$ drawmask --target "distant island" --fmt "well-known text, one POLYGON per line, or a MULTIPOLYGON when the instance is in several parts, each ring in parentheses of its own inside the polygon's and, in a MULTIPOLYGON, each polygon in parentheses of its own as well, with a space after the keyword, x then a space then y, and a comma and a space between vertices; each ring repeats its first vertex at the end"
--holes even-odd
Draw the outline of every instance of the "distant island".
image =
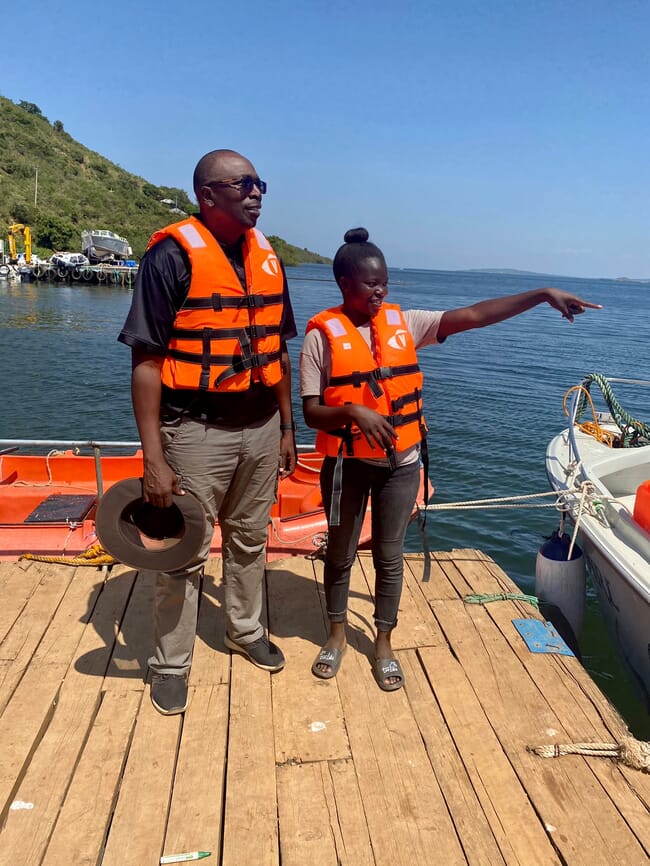
POLYGON ((541 277, 556 276, 562 276, 558 274, 550 274, 517 269, 503 268, 476 268, 467 270, 466 272, 475 273, 485 273, 522 276, 537 276, 541 277))
MULTIPOLYGON (((0 237, 6 241, 9 225, 20 224, 30 226, 34 253, 47 259, 53 251, 81 251, 81 231, 100 229, 112 231, 127 239, 136 257, 141 257, 153 232, 165 225, 182 219, 199 208, 184 190, 153 184, 129 172, 73 139, 65 130, 62 120, 49 121, 36 104, 22 100, 16 104, 9 99, 0 96, 0 237)), ((286 266, 308 263, 332 263, 330 258, 292 244, 274 235, 268 237, 286 266)))
POLYGON ((616 277, 569 277, 566 275, 535 272, 524 270, 504 268, 475 268, 466 270, 463 272, 474 273, 495 274, 525 276, 531 276, 549 278, 558 277, 564 279, 576 279, 587 280, 591 279, 604 280, 610 280, 616 282, 633 282, 637 283, 650 284, 650 278, 616 277))

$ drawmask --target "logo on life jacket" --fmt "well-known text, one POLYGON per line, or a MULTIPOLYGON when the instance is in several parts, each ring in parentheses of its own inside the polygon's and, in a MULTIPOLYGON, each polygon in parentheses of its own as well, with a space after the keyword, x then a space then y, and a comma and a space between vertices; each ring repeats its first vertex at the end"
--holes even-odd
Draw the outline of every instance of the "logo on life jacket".
POLYGON ((407 346, 407 330, 401 329, 394 333, 388 340, 388 345, 392 348, 400 350, 401 349, 405 349, 407 346))
POLYGON ((276 256, 272 253, 270 253, 262 264, 261 267, 266 273, 274 276, 279 274, 280 270, 279 262, 276 256))

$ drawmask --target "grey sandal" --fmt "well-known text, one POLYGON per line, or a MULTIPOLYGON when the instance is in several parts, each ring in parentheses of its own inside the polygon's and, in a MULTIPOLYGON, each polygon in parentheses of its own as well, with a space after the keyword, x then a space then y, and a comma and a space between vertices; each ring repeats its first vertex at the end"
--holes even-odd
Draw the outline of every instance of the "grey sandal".
POLYGON ((342 650, 335 648, 322 647, 311 668, 312 673, 318 678, 327 679, 335 677, 339 670, 342 658, 346 648, 342 650), (318 664, 325 665, 329 665, 330 671, 323 671, 318 668, 318 664))
POLYGON ((376 680, 381 689, 385 691, 391 691, 400 689, 404 684, 404 674, 398 661, 394 658, 388 659, 375 659, 373 663, 373 672, 376 680), (389 683, 385 681, 392 677, 399 677, 398 681, 394 683, 389 683))

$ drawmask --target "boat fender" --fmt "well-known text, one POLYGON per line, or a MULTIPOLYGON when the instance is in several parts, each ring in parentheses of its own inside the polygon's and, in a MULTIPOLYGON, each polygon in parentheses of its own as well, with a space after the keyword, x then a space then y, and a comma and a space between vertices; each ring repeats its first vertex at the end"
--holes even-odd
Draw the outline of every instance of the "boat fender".
POLYGON ((535 593, 540 602, 555 606, 566 620, 575 638, 579 637, 584 617, 586 593, 586 572, 584 555, 578 545, 574 545, 570 561, 568 557, 571 541, 570 536, 565 533, 560 536, 559 531, 555 530, 549 539, 543 543, 537 554, 535 578, 535 593))
POLYGON ((299 513, 304 514, 311 513, 315 511, 322 510, 324 506, 323 504, 322 493, 320 485, 317 485, 305 495, 300 503, 299 509, 299 513))
POLYGON ((633 520, 646 531, 650 533, 650 480, 646 480, 637 488, 633 512, 633 520))

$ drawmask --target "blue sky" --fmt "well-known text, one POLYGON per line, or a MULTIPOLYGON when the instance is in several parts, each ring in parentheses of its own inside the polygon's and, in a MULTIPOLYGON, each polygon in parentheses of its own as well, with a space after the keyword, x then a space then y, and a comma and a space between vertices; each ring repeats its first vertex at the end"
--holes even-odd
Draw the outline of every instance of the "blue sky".
POLYGON ((407 0, 358 4, 337 0, 224 3, 205 0, 91 3, 74 0, 34 0, 26 7, 13 7, 13 35, 5 30, 0 60, 0 95, 36 103, 51 121, 58 119, 75 139, 150 182, 190 189, 193 168, 200 155, 216 147, 232 147, 250 158, 269 187, 259 227, 294 243, 332 256, 348 227, 365 224, 392 266, 448 269, 515 268, 566 275, 650 277, 650 4, 645 0, 536 2, 407 0))

